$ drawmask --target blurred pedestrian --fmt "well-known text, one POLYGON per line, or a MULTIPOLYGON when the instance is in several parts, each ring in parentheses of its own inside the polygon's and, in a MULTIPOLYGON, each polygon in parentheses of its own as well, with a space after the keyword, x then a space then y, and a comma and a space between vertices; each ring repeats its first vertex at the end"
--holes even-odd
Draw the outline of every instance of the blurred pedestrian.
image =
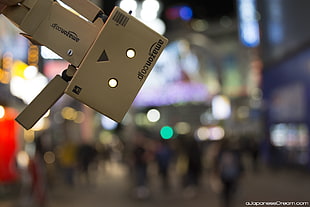
POLYGON ((28 168, 30 176, 31 182, 31 189, 30 191, 33 203, 31 204, 35 206, 43 207, 46 205, 47 193, 47 184, 45 166, 44 162, 41 156, 38 152, 36 152, 33 158, 30 159, 29 162, 28 168))
POLYGON ((221 194, 221 200, 224 207, 228 207, 232 205, 234 193, 236 192, 238 183, 241 175, 243 171, 243 166, 241 162, 241 159, 239 151, 230 145, 228 138, 224 138, 217 159, 217 169, 216 169, 222 185, 221 194))
POLYGON ((78 169, 80 170, 81 174, 85 179, 88 184, 90 182, 89 171, 90 166, 95 160, 98 153, 96 149, 91 144, 83 143, 78 147, 77 152, 77 157, 78 169))
POLYGON ((190 198, 194 197, 196 195, 202 173, 202 149, 198 142, 194 139, 194 136, 193 136, 188 135, 184 137, 183 146, 185 153, 185 154, 187 161, 187 169, 184 178, 184 188, 185 186, 184 196, 190 198))
POLYGON ((141 131, 136 134, 134 146, 132 154, 133 154, 133 169, 135 184, 135 196, 140 199, 144 199, 148 197, 149 196, 148 179, 148 175, 147 170, 149 162, 151 159, 151 153, 147 148, 146 142, 146 138, 141 131))
POLYGON ((172 150, 166 141, 167 140, 162 140, 159 143, 157 150, 155 154, 156 161, 158 165, 159 174, 162 180, 162 185, 164 188, 165 189, 169 189, 169 181, 168 177, 170 164, 173 156, 173 152, 172 150))
POLYGON ((202 155, 201 148, 196 140, 193 139, 190 143, 189 145, 188 152, 188 175, 188 183, 189 185, 198 186, 200 177, 202 172, 202 161, 201 157, 202 155))
POLYGON ((259 171, 259 164, 260 152, 260 148, 258 138, 254 135, 248 134, 250 135, 245 136, 245 135, 240 137, 240 142, 243 153, 249 157, 251 162, 251 166, 250 166, 255 173, 259 171))
POLYGON ((58 156, 60 165, 62 168, 64 173, 65 183, 69 185, 69 186, 73 186, 74 184, 74 179, 77 162, 76 158, 77 156, 77 147, 75 143, 69 139, 67 138, 62 145, 59 146, 58 152, 58 156))

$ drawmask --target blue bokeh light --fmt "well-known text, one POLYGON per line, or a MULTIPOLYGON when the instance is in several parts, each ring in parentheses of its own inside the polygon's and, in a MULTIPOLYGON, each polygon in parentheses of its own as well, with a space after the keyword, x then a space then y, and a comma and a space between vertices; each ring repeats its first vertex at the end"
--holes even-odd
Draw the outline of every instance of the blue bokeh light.
POLYGON ((179 11, 179 15, 181 19, 187 21, 191 19, 192 19, 193 15, 193 13, 192 9, 188 6, 184 6, 180 7, 179 11))

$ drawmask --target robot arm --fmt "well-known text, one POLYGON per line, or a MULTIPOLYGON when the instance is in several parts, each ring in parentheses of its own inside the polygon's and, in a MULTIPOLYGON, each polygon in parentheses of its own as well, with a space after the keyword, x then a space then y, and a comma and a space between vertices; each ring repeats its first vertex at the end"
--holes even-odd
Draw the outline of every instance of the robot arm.
POLYGON ((54 0, 0 0, 0 3, 6 4, 2 8, 2 13, 24 32, 24 36, 34 43, 45 45, 71 64, 62 76, 56 76, 46 87, 19 115, 16 119, 24 128, 30 129, 61 96, 65 93, 103 114, 118 122, 122 120, 166 45, 168 40, 148 27, 132 16, 118 7, 114 8, 109 17, 105 16, 102 10, 88 0, 61 0, 77 12, 70 11, 54 0))
POLYGON ((73 0, 75 1, 69 0, 63 0, 61 1, 77 11, 79 13, 90 21, 93 22, 95 21, 98 16, 98 14, 102 14, 103 12, 101 9, 94 4, 88 1, 82 0, 73 0))
POLYGON ((51 0, 25 0, 17 4, 13 4, 13 6, 7 6, 2 13, 26 34, 23 35, 33 42, 46 46, 69 62, 74 66, 78 67, 88 51, 103 25, 102 20, 94 18, 100 13, 104 13, 96 6, 87 0, 68 0, 64 1, 74 8, 86 17, 89 21, 84 19, 63 7, 58 2, 51 0))

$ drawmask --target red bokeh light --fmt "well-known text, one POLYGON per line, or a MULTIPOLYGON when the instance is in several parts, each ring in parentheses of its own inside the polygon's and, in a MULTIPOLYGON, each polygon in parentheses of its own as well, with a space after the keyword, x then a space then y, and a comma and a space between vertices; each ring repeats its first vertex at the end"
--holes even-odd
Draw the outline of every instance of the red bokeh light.
POLYGON ((13 109, 9 108, 5 108, 5 115, 1 118, 0 119, 0 182, 10 182, 15 181, 18 177, 15 160, 17 148, 18 148, 17 135, 17 126, 15 120, 14 120, 16 116, 16 111, 13 109))

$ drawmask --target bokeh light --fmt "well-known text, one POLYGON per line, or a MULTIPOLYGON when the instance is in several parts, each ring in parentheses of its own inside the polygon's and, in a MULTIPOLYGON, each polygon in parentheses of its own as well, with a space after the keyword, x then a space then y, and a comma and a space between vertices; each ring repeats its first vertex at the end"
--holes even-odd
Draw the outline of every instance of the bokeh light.
POLYGON ((55 153, 51 151, 47 151, 49 152, 45 152, 44 155, 44 161, 48 164, 53 164, 55 162, 56 158, 55 153))
POLYGON ((191 22, 191 26, 194 31, 199 32, 203 32, 207 30, 209 26, 207 21, 203 19, 196 19, 192 21, 191 22))
POLYGON ((229 118, 229 117, 231 114, 231 106, 229 98, 225 96, 221 95, 218 95, 214 97, 212 101, 212 113, 215 119, 216 119, 220 120, 229 118))
POLYGON ((28 166, 30 158, 29 157, 28 153, 25 151, 19 151, 17 154, 17 162, 18 166, 22 168, 26 168, 28 166))
POLYGON ((193 12, 191 8, 188 6, 182 6, 181 8, 180 6, 179 15, 181 19, 186 21, 191 20, 193 16, 193 12))
POLYGON ((0 105, 0 119, 4 117, 5 113, 5 111, 4 107, 0 105))
POLYGON ((99 136, 99 139, 101 143, 107 145, 112 143, 113 139, 113 134, 109 131, 102 131, 99 136))
POLYGON ((71 107, 65 107, 61 110, 61 114, 64 119, 70 120, 74 120, 77 116, 76 110, 71 107))
POLYGON ((120 8, 121 8, 127 12, 131 11, 133 13, 130 13, 134 16, 136 16, 136 12, 138 5, 136 1, 134 0, 121 0, 119 4, 120 8))
POLYGON ((111 119, 103 115, 101 115, 101 124, 104 129, 109 130, 114 130, 118 125, 118 123, 111 119))
POLYGON ((160 7, 160 5, 158 1, 156 0, 144 0, 142 4, 142 9, 140 13, 140 16, 142 20, 147 21, 151 21, 157 18, 160 7))
POLYGON ((32 143, 34 141, 35 137, 35 132, 32 130, 24 130, 24 139, 26 143, 32 143))
POLYGON ((191 7, 184 5, 182 6, 175 6, 167 9, 166 11, 166 15, 167 19, 173 20, 180 19, 185 20, 183 21, 188 21, 192 19, 193 15, 193 11, 191 7))
POLYGON ((173 137, 174 133, 174 131, 172 127, 168 126, 165 126, 161 128, 160 133, 160 134, 163 139, 171 139, 173 137))
POLYGON ((38 72, 38 68, 35 66, 29 66, 25 68, 24 73, 24 77, 27 79, 33 79, 35 76, 36 78, 36 76, 38 72))
POLYGON ((191 131, 191 127, 189 123, 185 122, 180 122, 176 123, 176 124, 174 128, 176 132, 177 133, 182 135, 187 134, 191 131))
POLYGON ((203 126, 203 127, 198 128, 196 132, 196 138, 201 141, 203 141, 208 140, 210 136, 210 132, 208 128, 208 127, 203 126))
POLYGON ((213 126, 215 127, 211 127, 209 128, 210 134, 210 135, 209 139, 212 140, 220 140, 224 138, 225 134, 225 130, 220 126, 213 126))
POLYGON ((156 109, 150 109, 147 113, 147 119, 151 122, 155 122, 159 121, 160 117, 160 112, 156 109))

